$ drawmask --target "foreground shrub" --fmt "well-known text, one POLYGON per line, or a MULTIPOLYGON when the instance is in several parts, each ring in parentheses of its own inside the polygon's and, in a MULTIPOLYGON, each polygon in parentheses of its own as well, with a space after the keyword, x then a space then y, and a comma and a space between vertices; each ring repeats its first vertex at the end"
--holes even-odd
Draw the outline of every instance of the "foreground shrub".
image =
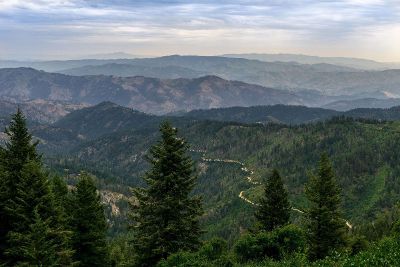
POLYGON ((250 261, 260 261, 266 258, 271 258, 275 260, 282 259, 284 255, 289 255, 294 253, 303 251, 306 243, 305 234, 301 229, 294 225, 289 225, 279 228, 271 232, 262 232, 255 234, 251 234, 245 235, 239 239, 234 248, 235 255, 238 261, 242 263, 250 261))
POLYGON ((400 266, 400 240, 397 238, 385 238, 376 245, 372 246, 367 250, 361 252, 354 256, 350 256, 342 253, 337 253, 337 254, 320 261, 316 262, 313 266, 326 266, 339 267, 362 266, 374 267, 389 266, 400 266))
POLYGON ((368 242, 364 236, 354 236, 350 238, 349 243, 349 247, 350 251, 353 256, 357 254, 362 251, 366 250, 368 246, 368 242))
POLYGON ((228 255, 227 244, 225 240, 218 238, 216 238, 206 242, 197 252, 179 252, 170 256, 165 260, 161 261, 158 266, 161 267, 170 267, 174 266, 179 267, 231 267, 235 265, 228 255))

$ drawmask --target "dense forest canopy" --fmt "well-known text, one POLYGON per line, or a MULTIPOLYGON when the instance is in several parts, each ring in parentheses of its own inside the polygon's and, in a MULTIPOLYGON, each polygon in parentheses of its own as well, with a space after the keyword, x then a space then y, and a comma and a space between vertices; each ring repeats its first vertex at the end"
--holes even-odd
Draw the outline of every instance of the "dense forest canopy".
MULTIPOLYGON (((199 218, 199 239, 203 245, 189 246, 184 254, 175 249, 154 258, 144 245, 137 247, 157 263, 161 259, 161 266, 174 266, 191 262, 201 262, 209 266, 221 263, 246 265, 248 261, 261 262, 270 259, 281 262, 307 262, 322 259, 334 250, 343 252, 340 262, 354 261, 385 249, 391 250, 399 245, 391 239, 378 241, 396 232, 396 223, 400 216, 397 204, 400 198, 400 188, 397 182, 398 174, 400 124, 397 120, 387 121, 346 117, 342 116, 307 124, 289 125, 278 123, 254 124, 196 119, 192 117, 165 117, 151 116, 104 102, 99 106, 76 111, 51 125, 29 123, 33 136, 26 132, 25 144, 31 152, 37 149, 45 154, 33 163, 27 162, 20 182, 15 184, 25 192, 31 178, 49 194, 42 200, 54 202, 55 221, 33 206, 32 220, 22 234, 33 237, 39 229, 56 227, 52 220, 67 228, 70 234, 54 237, 59 243, 49 242, 48 247, 64 256, 59 261, 88 265, 92 256, 100 259, 99 264, 137 264, 148 261, 131 253, 140 233, 129 230, 133 222, 130 206, 142 195, 132 194, 131 188, 145 188, 154 183, 142 179, 155 162, 146 160, 151 148, 160 138, 159 124, 167 120, 180 130, 178 140, 183 137, 190 145, 179 153, 193 160, 192 172, 196 179, 189 191, 191 196, 201 197, 202 214, 199 218), (331 192, 340 200, 333 206, 338 209, 337 218, 343 225, 344 237, 332 247, 316 246, 322 233, 317 233, 318 238, 311 238, 307 229, 315 229, 307 222, 313 218, 307 215, 313 206, 305 186, 314 177, 332 177, 340 190, 331 192), (260 208, 268 203, 278 203, 276 199, 268 202, 271 195, 266 190, 280 191, 287 195, 287 203, 273 208, 286 209, 286 213, 276 213, 266 206, 261 217, 260 208), (275 227, 259 227, 268 216, 283 216, 275 227), (86 224, 94 233, 86 237, 77 233, 86 224), (94 247, 80 248, 84 238, 89 238, 94 247), (319 164, 325 164, 333 169, 318 174, 319 164), (279 241, 284 236, 290 236, 290 245, 279 241), (320 158, 324 153, 331 163, 321 163, 320 158), (211 249, 221 251, 213 256, 209 255, 211 249), (91 213, 95 221, 82 217, 91 213), (249 247, 257 248, 260 252, 248 251, 249 247), (104 245, 107 231, 108 245, 104 245), (81 174, 82 169, 90 174, 81 174)), ((12 247, 27 241, 12 241, 9 234, 5 234, 7 264, 17 261, 12 247)), ((8 169, 7 152, 14 139, 4 138, 5 146, 1 155, 5 160, 2 168, 8 169)), ((26 122, 20 112, 10 122, 19 122, 23 130, 26 122)), ((380 116, 382 110, 368 110, 369 117, 380 116)), ((171 148, 169 154, 184 148, 171 148)), ((10 205, 16 209, 18 202, 12 201, 10 205)), ((323 232, 336 232, 327 228, 323 232)), ((5 126, 11 120, 4 119, 5 126)), ((164 195, 161 191, 153 196, 164 195)), ((5 214, 11 209, 4 207, 5 214)), ((332 214, 330 207, 327 214, 332 214)))

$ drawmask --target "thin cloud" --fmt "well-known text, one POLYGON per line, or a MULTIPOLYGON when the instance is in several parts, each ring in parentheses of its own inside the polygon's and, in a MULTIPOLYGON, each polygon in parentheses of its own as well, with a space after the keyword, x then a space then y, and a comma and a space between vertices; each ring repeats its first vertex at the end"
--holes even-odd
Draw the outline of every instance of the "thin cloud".
MULTIPOLYGON (((66 56, 83 53, 90 44, 98 53, 115 51, 115 48, 137 53, 144 52, 148 54, 187 53, 215 54, 221 51, 217 44, 222 43, 231 50, 226 52, 271 52, 282 46, 282 52, 305 52, 304 47, 313 46, 312 51, 327 51, 321 47, 329 47, 331 43, 342 42, 341 46, 350 43, 349 52, 357 52, 353 47, 358 44, 365 46, 364 42, 375 42, 382 32, 392 33, 400 24, 400 1, 367 0, 317 1, 306 0, 292 1, 287 0, 255 1, 238 0, 226 1, 213 1, 207 0, 191 2, 187 1, 139 0, 134 1, 122 0, 102 0, 96 1, 74 0, 0 0, 0 42, 4 52, 14 56, 19 54, 25 57, 54 55, 61 50, 69 52, 66 56), (26 51, 26 44, 20 40, 33 44, 34 51, 26 51), (145 52, 142 44, 147 42, 148 45, 145 52)), ((391 57, 387 50, 383 53, 371 47, 370 56, 387 60, 391 57)), ((387 40, 380 40, 383 44, 378 47, 391 47, 387 40)), ((332 55, 336 53, 335 47, 331 46, 332 55)))

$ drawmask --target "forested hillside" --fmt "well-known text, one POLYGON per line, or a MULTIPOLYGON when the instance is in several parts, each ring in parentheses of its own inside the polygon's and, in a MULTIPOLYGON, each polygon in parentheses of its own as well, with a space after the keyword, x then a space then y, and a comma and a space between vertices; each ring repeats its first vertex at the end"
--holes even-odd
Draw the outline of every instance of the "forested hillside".
POLYGON ((329 109, 317 108, 312 108, 301 106, 274 105, 272 106, 236 107, 224 108, 219 108, 204 110, 195 110, 188 112, 175 113, 178 116, 187 117, 202 120, 207 120, 228 121, 246 123, 259 123, 263 124, 270 123, 279 123, 292 125, 301 124, 312 123, 340 116, 387 121, 394 121, 400 119, 399 107, 397 106, 389 108, 359 108, 353 109, 343 112, 329 109))
MULTIPOLYGON (((268 172, 273 168, 280 170, 291 194, 291 199, 300 210, 307 207, 303 192, 303 186, 307 179, 307 171, 313 169, 321 153, 328 152, 337 171, 339 184, 346 189, 342 192, 345 215, 352 223, 357 224, 373 218, 379 210, 390 208, 396 203, 399 196, 396 185, 397 169, 396 162, 398 157, 396 148, 400 127, 397 122, 385 122, 340 118, 335 118, 328 121, 296 126, 289 126, 282 124, 247 124, 231 122, 204 121, 187 117, 171 117, 166 118, 180 129, 181 134, 188 139, 191 145, 190 155, 195 159, 200 181, 195 190, 204 196, 204 204, 207 216, 203 219, 209 231, 206 236, 220 235, 231 240, 238 236, 240 229, 251 223, 252 205, 240 198, 239 193, 252 202, 256 202, 261 190, 260 183, 268 172), (237 222, 237 214, 242 214, 237 222)), ((158 138, 158 126, 165 118, 140 113, 108 103, 104 103, 95 107, 74 112, 51 126, 41 127, 34 127, 34 135, 41 138, 39 147, 47 153, 45 158, 48 166, 63 175, 72 176, 83 169, 97 175, 104 183, 103 188, 130 196, 127 186, 142 185, 141 177, 148 166, 145 157, 149 147, 158 138)), ((375 109, 361 114, 380 114, 375 109)))
MULTIPOLYGON (((262 126, 241 125, 215 122, 198 122, 180 127, 183 135, 191 142, 194 156, 197 160, 198 168, 201 173, 199 187, 204 188, 200 192, 206 196, 205 200, 219 217, 228 209, 247 209, 237 196, 242 191, 251 200, 256 203, 260 188, 247 182, 247 174, 241 170, 241 165, 222 160, 233 160, 243 162, 247 168, 254 171, 254 180, 261 182, 264 175, 273 168, 281 170, 292 196, 293 201, 300 208, 306 208, 303 192, 303 186, 307 179, 307 171, 312 169, 320 154, 326 151, 331 156, 338 174, 339 183, 343 187, 344 210, 349 219, 358 222, 373 218, 375 213, 379 210, 392 207, 400 197, 400 192, 395 184, 398 173, 397 161, 399 156, 396 149, 400 132, 400 126, 397 122, 389 123, 381 123, 342 119, 336 119, 325 123, 292 127, 276 125, 262 126), (201 157, 222 161, 204 161, 201 157), (220 184, 224 185, 221 190, 217 190, 220 184)), ((143 157, 148 147, 156 138, 156 132, 150 131, 129 131, 100 138, 80 145, 65 158, 52 163, 56 168, 80 168, 84 167, 102 177, 112 178, 111 181, 119 181, 131 185, 140 184, 140 176, 147 165, 143 157)), ((210 221, 214 228, 220 223, 225 232, 228 226, 222 221, 210 221)))
MULTIPOLYGON (((215 237, 223 238, 229 246, 248 246, 244 242, 260 242, 242 239, 243 232, 253 231, 257 221, 254 215, 262 200, 265 182, 272 170, 278 170, 287 191, 291 208, 290 221, 300 226, 304 225, 305 212, 311 208, 305 189, 311 172, 315 173, 321 155, 326 152, 332 162, 340 193, 342 217, 354 234, 366 236, 367 240, 374 241, 389 234, 394 223, 400 216, 396 205, 400 199, 400 189, 397 180, 400 170, 398 166, 400 146, 400 125, 398 121, 380 121, 372 119, 360 119, 343 116, 323 120, 323 116, 329 117, 338 113, 327 110, 287 107, 287 117, 282 117, 289 122, 312 121, 313 123, 294 125, 280 123, 252 124, 243 123, 235 114, 242 114, 233 108, 234 122, 218 121, 189 117, 160 117, 145 114, 107 102, 95 106, 75 111, 51 125, 31 124, 33 135, 39 142, 38 148, 45 153, 43 158, 48 170, 64 178, 71 188, 75 187, 82 170, 95 175, 101 198, 106 207, 105 211, 109 225, 108 236, 113 239, 113 249, 124 249, 129 218, 129 198, 133 199, 130 187, 143 187, 147 183, 142 179, 151 165, 146 159, 152 145, 160 138, 159 125, 166 119, 179 129, 179 135, 185 138, 190 144, 186 155, 194 160, 194 174, 198 177, 192 193, 202 198, 203 213, 199 218, 200 227, 205 230, 199 237, 203 240, 209 240, 215 237)), ((397 108, 387 110, 355 110, 348 115, 373 118, 396 119, 397 108)), ((248 108, 249 115, 256 109, 268 111, 285 110, 284 106, 248 108)), ((276 232, 276 236, 254 238, 276 238, 290 230, 295 235, 302 235, 297 229, 284 228, 283 232, 276 232)), ((246 262, 248 256, 238 254, 238 260, 246 262)), ((8 124, 8 118, 2 122, 8 124)))

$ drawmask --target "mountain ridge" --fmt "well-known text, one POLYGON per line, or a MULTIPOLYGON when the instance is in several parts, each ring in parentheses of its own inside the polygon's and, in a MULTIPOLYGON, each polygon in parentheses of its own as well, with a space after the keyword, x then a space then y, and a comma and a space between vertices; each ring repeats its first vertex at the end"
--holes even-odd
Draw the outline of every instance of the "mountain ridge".
POLYGON ((377 91, 385 91, 396 94, 400 94, 400 70, 362 70, 320 62, 316 64, 302 64, 294 62, 267 62, 253 59, 233 58, 217 56, 185 56, 173 55, 155 58, 100 60, 81 60, 17 63, 0 62, 0 67, 11 66, 25 66, 55 72, 63 72, 76 75, 96 74, 122 76, 149 75, 158 78, 176 78, 180 77, 193 78, 206 75, 217 75, 224 79, 240 81, 260 85, 265 87, 295 91, 316 90, 329 95, 350 95, 362 93, 371 93, 377 91))
POLYGON ((107 100, 148 113, 161 114, 179 110, 187 110, 203 108, 234 106, 244 106, 278 104, 307 104, 314 105, 326 97, 313 93, 304 94, 270 88, 254 84, 248 84, 244 82, 226 80, 214 75, 210 75, 192 79, 179 78, 175 79, 161 79, 138 76, 132 77, 118 77, 101 75, 95 76, 72 76, 56 73, 49 73, 29 68, 0 69, 0 97, 12 99, 16 102, 39 99, 55 101, 66 101, 94 105, 107 100))
POLYGON ((343 66, 351 67, 360 69, 371 70, 378 70, 387 69, 400 68, 400 63, 392 62, 381 62, 369 59, 346 57, 327 57, 315 56, 300 54, 287 54, 283 53, 275 54, 251 53, 247 54, 225 54, 221 56, 234 57, 250 59, 255 59, 263 61, 274 61, 291 62, 295 62, 303 64, 311 64, 326 63, 343 66))

